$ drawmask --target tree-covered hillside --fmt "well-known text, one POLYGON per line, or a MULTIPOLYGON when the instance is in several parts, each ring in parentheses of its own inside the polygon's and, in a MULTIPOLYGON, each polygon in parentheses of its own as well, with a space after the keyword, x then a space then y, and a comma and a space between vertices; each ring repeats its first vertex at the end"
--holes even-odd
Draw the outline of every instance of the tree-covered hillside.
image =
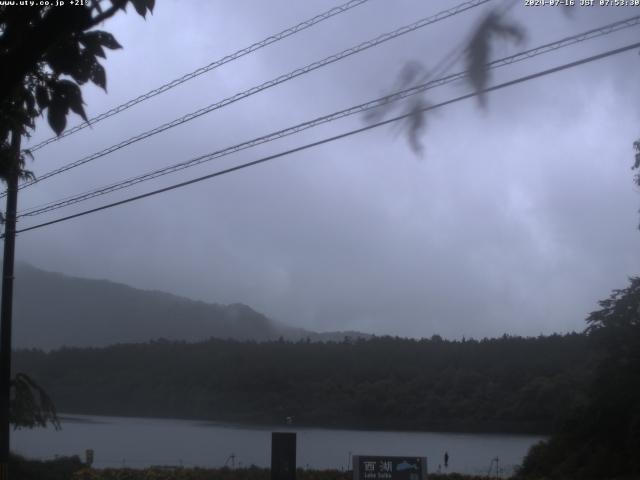
POLYGON ((15 352, 15 369, 30 374, 44 386, 62 412, 96 414, 193 418, 226 421, 282 423, 291 416, 295 424, 310 425, 470 431, 548 432, 566 417, 575 402, 581 398, 589 367, 587 339, 583 334, 533 338, 505 337, 489 340, 445 341, 436 336, 426 341, 385 337, 336 343, 290 342, 268 342, 264 343, 212 340, 193 344, 164 341, 85 349, 67 348, 47 353, 35 350, 15 352))
MULTIPOLYGON (((275 340, 281 337, 292 339, 310 337, 317 340, 344 338, 340 332, 317 333, 276 322, 246 305, 239 303, 228 305, 201 302, 163 292, 142 290, 110 281, 80 278, 44 271, 23 263, 17 265, 16 274, 14 342, 18 348, 58 348, 63 346, 96 347, 118 343, 141 342, 157 338, 191 341, 200 341, 211 337, 242 340, 275 340)), ((355 336, 368 336, 358 332, 348 332, 355 336)))

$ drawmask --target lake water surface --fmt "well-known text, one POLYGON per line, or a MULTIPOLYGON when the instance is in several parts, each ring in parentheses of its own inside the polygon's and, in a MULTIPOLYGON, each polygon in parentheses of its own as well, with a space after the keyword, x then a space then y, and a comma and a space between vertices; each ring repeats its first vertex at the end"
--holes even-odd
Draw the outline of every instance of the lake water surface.
POLYGON ((85 449, 94 449, 94 466, 99 468, 124 466, 138 468, 154 465, 174 465, 216 467, 235 461, 235 466, 256 466, 269 467, 271 431, 289 431, 297 433, 297 462, 299 467, 322 469, 346 469, 351 455, 392 455, 427 456, 429 472, 437 472, 446 450, 450 456, 448 472, 487 474, 493 459, 498 458, 500 467, 506 475, 511 473, 514 466, 519 464, 530 446, 544 437, 528 435, 476 434, 342 430, 288 427, 266 427, 229 425, 183 420, 72 415, 63 415, 62 430, 44 429, 12 431, 11 447, 13 451, 32 458, 50 459, 57 455, 78 455, 84 458, 85 449))

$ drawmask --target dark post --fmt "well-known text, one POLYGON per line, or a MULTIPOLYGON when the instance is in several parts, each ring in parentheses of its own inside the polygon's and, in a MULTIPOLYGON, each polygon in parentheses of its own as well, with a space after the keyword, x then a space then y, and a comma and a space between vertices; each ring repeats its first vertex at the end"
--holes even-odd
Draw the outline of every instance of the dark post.
POLYGON ((91 467, 94 461, 94 450, 92 449, 86 449, 85 452, 85 462, 89 468, 90 467, 91 467))
POLYGON ((290 433, 272 432, 271 472, 271 480, 296 480, 296 433, 290 433))
POLYGON ((11 357, 11 332, 14 268, 15 238, 19 164, 20 147, 21 139, 20 133, 14 130, 12 135, 10 156, 7 181, 7 196, 5 220, 4 249, 1 304, 0 309, 0 480, 9 480, 8 466, 10 445, 10 427, 9 423, 10 405, 11 357))

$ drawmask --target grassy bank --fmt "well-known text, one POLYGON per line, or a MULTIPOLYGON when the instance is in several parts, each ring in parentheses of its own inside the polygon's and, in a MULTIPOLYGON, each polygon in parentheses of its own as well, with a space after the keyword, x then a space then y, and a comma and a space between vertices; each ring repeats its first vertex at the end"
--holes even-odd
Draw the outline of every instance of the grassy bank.
MULTIPOLYGON (((256 468, 230 469, 226 468, 218 469, 183 468, 171 470, 154 468, 140 470, 132 469, 84 469, 78 471, 73 475, 72 480, 270 480, 270 469, 256 468)), ((352 473, 335 470, 304 470, 300 469, 297 473, 297 480, 352 480, 352 473)), ((442 475, 436 474, 429 474, 429 480, 486 480, 486 477, 470 476, 455 474, 442 475)))
MULTIPOLYGON (((88 468, 76 457, 63 458, 50 461, 34 461, 13 455, 10 466, 10 475, 21 480, 270 480, 270 469, 254 467, 238 469, 220 468, 153 468, 139 469, 117 468, 98 469, 88 468)), ((297 480, 352 480, 351 472, 335 470, 306 470, 298 469, 297 480)), ((429 474, 429 480, 486 480, 486 477, 470 476, 455 474, 429 474)))

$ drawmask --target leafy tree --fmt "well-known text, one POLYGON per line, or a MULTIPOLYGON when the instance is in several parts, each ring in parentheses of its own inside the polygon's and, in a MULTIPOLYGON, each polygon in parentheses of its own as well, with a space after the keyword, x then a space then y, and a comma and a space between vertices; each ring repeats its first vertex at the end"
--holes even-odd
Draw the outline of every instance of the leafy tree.
MULTIPOLYGON (((10 153, 10 135, 14 132, 22 136, 28 136, 35 127, 35 119, 46 112, 48 123, 58 135, 65 129, 68 113, 73 112, 87 120, 80 86, 90 82, 106 90, 106 72, 98 59, 105 58, 105 49, 122 48, 115 38, 108 32, 92 29, 131 4, 140 15, 144 16, 153 10, 155 0, 88 0, 83 5, 51 6, 0 6, 0 176, 4 179, 16 160, 10 153)), ((19 162, 25 163, 22 155, 19 162)))
MULTIPOLYGON (((79 5, 54 6, 37 4, 32 6, 14 5, 0 5, 0 178, 15 188, 18 177, 30 177, 32 173, 24 169, 25 159, 29 152, 19 152, 20 138, 31 135, 37 118, 45 113, 50 126, 58 136, 65 129, 68 115, 72 112, 87 120, 80 87, 90 81, 106 91, 106 71, 99 59, 106 57, 105 50, 122 48, 111 33, 93 29, 131 4, 138 14, 144 17, 153 10, 155 0, 88 0, 79 5)), ((10 422, 16 427, 46 426, 49 422, 58 427, 58 420, 52 403, 44 390, 28 376, 19 373, 10 381, 10 422)))
POLYGON ((15 375, 11 383, 12 391, 10 407, 10 423, 16 428, 25 428, 46 427, 49 422, 57 429, 61 427, 57 416, 55 407, 45 390, 36 383, 32 378, 24 374, 20 373, 15 375))
MULTIPOLYGON (((637 170, 640 172, 640 140, 636 140, 633 145, 634 148, 636 152, 635 156, 635 160, 633 166, 632 165, 632 170, 637 170)), ((640 173, 637 173, 636 173, 634 177, 634 181, 639 187, 640 185, 640 173)), ((640 229, 640 224, 639 227, 640 229)))
MULTIPOLYGON (((587 319, 589 326, 587 331, 592 338, 600 358, 592 388, 593 408, 591 412, 592 429, 589 433, 607 440, 608 445, 614 445, 619 453, 628 454, 640 452, 640 277, 634 277, 627 288, 614 291, 608 299, 600 302, 602 309, 591 314, 587 319)), ((640 459, 621 458, 620 461, 630 461, 629 466, 636 474, 640 474, 640 459)))
POLYGON ((640 277, 632 277, 628 287, 614 291, 608 299, 599 302, 601 309, 589 314, 587 332, 595 357, 596 366, 586 401, 549 440, 534 447, 525 459, 520 475, 524 478, 637 478, 640 474, 640 459, 637 454, 640 450, 640 277))

